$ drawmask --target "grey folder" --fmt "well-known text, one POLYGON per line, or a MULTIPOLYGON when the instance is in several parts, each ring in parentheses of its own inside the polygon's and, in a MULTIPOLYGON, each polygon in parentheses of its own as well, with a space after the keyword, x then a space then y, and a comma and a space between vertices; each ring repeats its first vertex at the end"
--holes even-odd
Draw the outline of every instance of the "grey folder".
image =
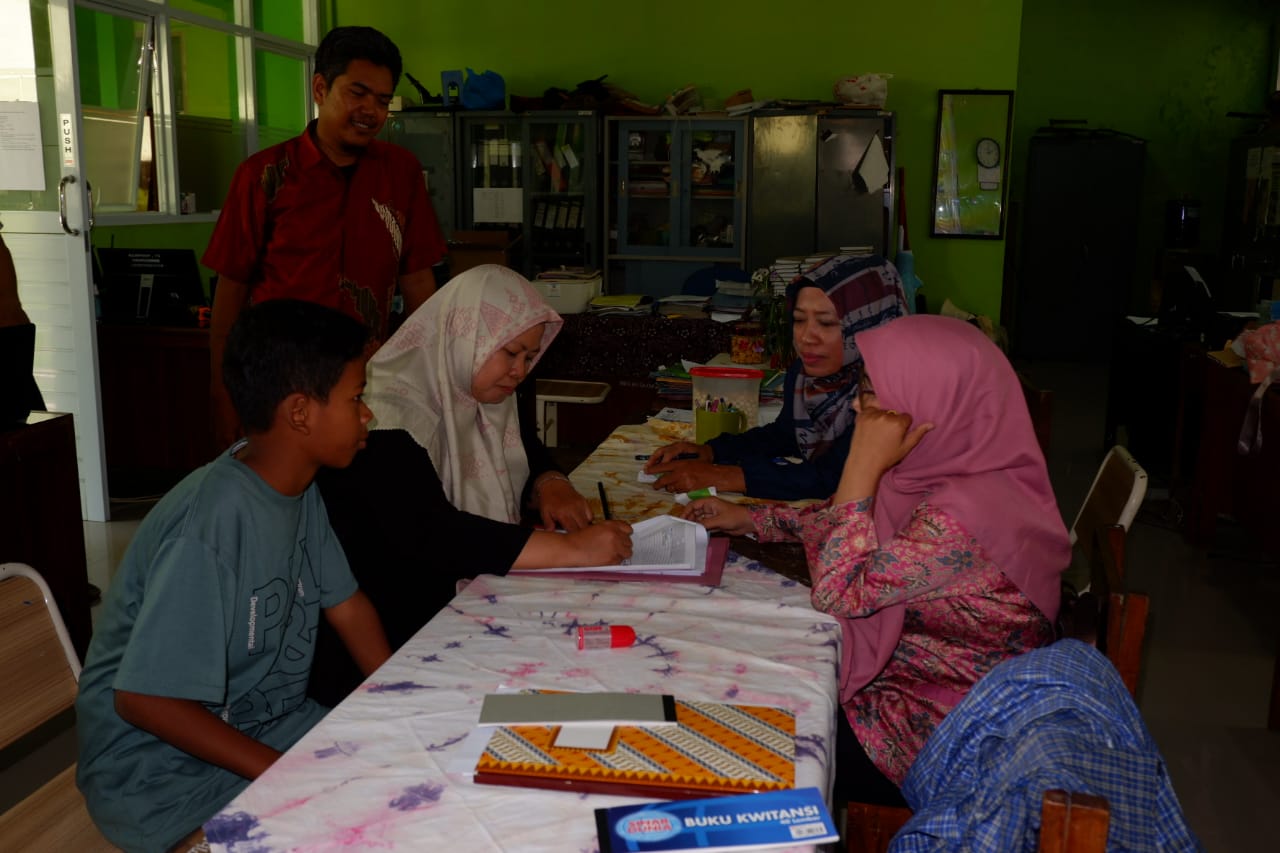
POLYGON ((674 723, 676 719, 674 700, 671 695, 597 692, 593 693, 527 693, 487 694, 484 699, 479 720, 479 725, 552 725, 587 722, 607 722, 617 724, 651 724, 674 723))

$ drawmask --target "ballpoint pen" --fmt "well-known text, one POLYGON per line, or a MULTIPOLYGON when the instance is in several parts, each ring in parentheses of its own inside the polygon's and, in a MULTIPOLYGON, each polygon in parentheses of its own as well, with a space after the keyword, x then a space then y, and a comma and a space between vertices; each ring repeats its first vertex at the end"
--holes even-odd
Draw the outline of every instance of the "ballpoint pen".
POLYGON ((611 520, 612 517, 607 497, 603 483, 599 481, 597 483, 599 495, 601 503, 604 520, 611 520))

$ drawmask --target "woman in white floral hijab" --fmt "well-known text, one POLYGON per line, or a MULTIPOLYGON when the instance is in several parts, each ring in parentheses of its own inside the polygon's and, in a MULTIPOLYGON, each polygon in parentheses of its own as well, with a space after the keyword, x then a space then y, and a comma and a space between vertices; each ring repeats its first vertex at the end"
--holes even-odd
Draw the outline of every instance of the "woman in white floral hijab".
MULTIPOLYGON (((499 521, 517 522, 521 515, 520 498, 530 472, 521 436, 514 391, 559 332, 564 321, 523 277, 504 266, 483 265, 461 273, 417 310, 370 360, 365 401, 376 414, 370 430, 403 429, 429 454, 447 495, 456 508, 499 521)), ((593 516, 588 502, 558 472, 544 472, 534 484, 534 496, 546 526, 576 530, 588 524, 593 516)))
MULTIPOLYGON (((504 574, 511 568, 527 569, 613 565, 631 555, 630 526, 620 521, 593 521, 591 507, 553 463, 532 425, 519 423, 515 392, 563 324, 525 279, 508 268, 489 265, 462 272, 417 309, 370 360, 365 400, 374 414, 366 447, 346 469, 325 469, 316 477, 333 527, 358 582, 377 610, 393 649, 398 647, 455 596, 458 582, 482 573, 504 574), (525 509, 540 515, 542 530, 518 524, 525 509)), ((323 704, 334 704, 361 682, 361 675, 327 625, 322 625, 307 692, 323 704)))

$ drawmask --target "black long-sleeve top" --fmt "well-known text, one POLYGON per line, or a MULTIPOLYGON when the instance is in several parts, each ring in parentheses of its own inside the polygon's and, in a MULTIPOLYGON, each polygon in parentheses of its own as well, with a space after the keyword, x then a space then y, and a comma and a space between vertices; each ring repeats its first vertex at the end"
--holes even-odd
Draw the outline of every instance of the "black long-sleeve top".
MULTIPOLYGON (((403 429, 371 432, 366 447, 346 469, 323 469, 316 478, 331 522, 360 586, 377 610, 392 650, 397 649, 455 596, 457 581, 484 573, 506 574, 533 533, 529 527, 487 519, 453 507, 427 452, 403 429)), ((334 631, 322 621, 308 693, 323 704, 333 705, 364 680, 334 631)), ((531 471, 522 494, 522 506, 528 506, 533 482, 541 473, 557 469, 529 419, 521 419, 521 435, 531 471)))

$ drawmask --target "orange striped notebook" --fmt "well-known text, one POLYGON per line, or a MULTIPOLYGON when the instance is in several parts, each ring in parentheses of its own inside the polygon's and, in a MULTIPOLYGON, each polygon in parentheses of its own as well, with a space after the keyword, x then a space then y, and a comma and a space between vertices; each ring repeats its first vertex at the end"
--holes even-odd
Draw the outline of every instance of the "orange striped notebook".
POLYGON ((792 712, 770 707, 676 700, 676 725, 659 727, 617 726, 607 749, 595 750, 553 746, 559 726, 514 726, 497 728, 476 767, 476 783, 537 787, 622 795, 656 796, 677 799, 789 789, 794 788, 795 762, 795 720, 792 712))

